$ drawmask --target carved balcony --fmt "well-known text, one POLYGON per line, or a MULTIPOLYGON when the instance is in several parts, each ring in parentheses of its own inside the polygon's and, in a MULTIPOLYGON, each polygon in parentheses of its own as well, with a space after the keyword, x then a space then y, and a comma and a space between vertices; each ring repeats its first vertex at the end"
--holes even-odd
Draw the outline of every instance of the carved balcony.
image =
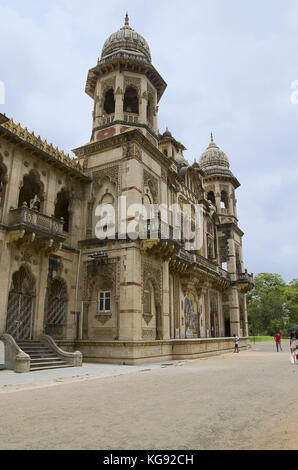
POLYGON ((63 233, 64 219, 58 220, 54 216, 50 217, 41 213, 36 210, 27 207, 25 202, 22 207, 15 209, 11 209, 9 213, 8 226, 8 244, 14 243, 30 245, 28 244, 34 244, 34 247, 49 253, 56 251, 61 248, 62 244, 66 239, 63 233))
POLYGON ((238 273, 236 274, 237 280, 233 283, 237 286, 238 290, 244 293, 248 292, 254 288, 254 279, 253 274, 249 274, 246 269, 244 273, 238 273))
POLYGON ((158 257, 165 260, 172 258, 178 254, 182 246, 177 229, 176 229, 167 223, 161 220, 159 216, 155 219, 151 220, 142 220, 140 223, 140 236, 144 250, 147 254, 158 257))

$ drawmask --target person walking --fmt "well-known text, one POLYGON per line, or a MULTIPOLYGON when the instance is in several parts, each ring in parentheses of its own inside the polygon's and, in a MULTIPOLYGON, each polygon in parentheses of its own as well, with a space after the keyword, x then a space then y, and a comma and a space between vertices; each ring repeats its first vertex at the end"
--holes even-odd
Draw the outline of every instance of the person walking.
POLYGON ((235 342, 234 353, 239 353, 239 338, 238 336, 234 334, 234 336, 233 334, 235 342))
POLYGON ((279 352, 279 348, 282 352, 281 341, 281 336, 279 332, 277 333, 276 333, 274 337, 275 339, 276 344, 277 352, 279 352))
POLYGON ((290 343, 290 347, 291 361, 292 363, 297 365, 298 363, 298 333, 294 334, 291 334, 290 343))

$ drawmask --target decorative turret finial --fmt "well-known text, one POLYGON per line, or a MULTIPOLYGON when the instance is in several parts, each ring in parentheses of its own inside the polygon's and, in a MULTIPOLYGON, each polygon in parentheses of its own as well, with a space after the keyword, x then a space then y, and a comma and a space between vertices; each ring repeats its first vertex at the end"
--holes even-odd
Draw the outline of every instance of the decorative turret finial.
POLYGON ((214 143, 213 132, 211 132, 211 142, 214 143))
POLYGON ((125 21, 125 26, 128 26, 129 28, 129 19, 128 12, 126 12, 125 21))

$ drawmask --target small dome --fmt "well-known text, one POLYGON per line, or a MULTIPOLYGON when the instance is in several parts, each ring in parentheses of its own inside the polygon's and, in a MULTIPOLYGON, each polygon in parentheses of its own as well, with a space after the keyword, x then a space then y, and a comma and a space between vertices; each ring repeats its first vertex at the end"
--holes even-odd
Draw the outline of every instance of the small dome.
POLYGON ((207 149, 202 155, 200 159, 200 166, 203 170, 217 168, 221 168, 223 167, 229 169, 230 167, 228 156, 215 144, 212 133, 211 135, 211 141, 207 149))
POLYGON ((151 53, 148 44, 144 38, 130 27, 128 14, 126 14, 124 26, 118 31, 112 34, 106 41, 103 47, 101 59, 107 58, 105 57, 120 50, 141 55, 147 59, 147 61, 151 62, 151 53))
POLYGON ((165 138, 171 138, 173 137, 171 133, 168 128, 169 127, 167 127, 165 132, 163 133, 162 137, 165 138))

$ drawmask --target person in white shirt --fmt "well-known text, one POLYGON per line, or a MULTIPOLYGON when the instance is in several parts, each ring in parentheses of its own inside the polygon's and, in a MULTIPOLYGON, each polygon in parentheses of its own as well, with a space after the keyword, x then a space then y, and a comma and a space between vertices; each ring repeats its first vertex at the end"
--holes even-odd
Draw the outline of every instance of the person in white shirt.
POLYGON ((290 344, 291 362, 294 364, 298 364, 298 333, 291 335, 290 344))
POLYGON ((239 353, 239 338, 238 336, 234 334, 235 344, 234 353, 239 353))

